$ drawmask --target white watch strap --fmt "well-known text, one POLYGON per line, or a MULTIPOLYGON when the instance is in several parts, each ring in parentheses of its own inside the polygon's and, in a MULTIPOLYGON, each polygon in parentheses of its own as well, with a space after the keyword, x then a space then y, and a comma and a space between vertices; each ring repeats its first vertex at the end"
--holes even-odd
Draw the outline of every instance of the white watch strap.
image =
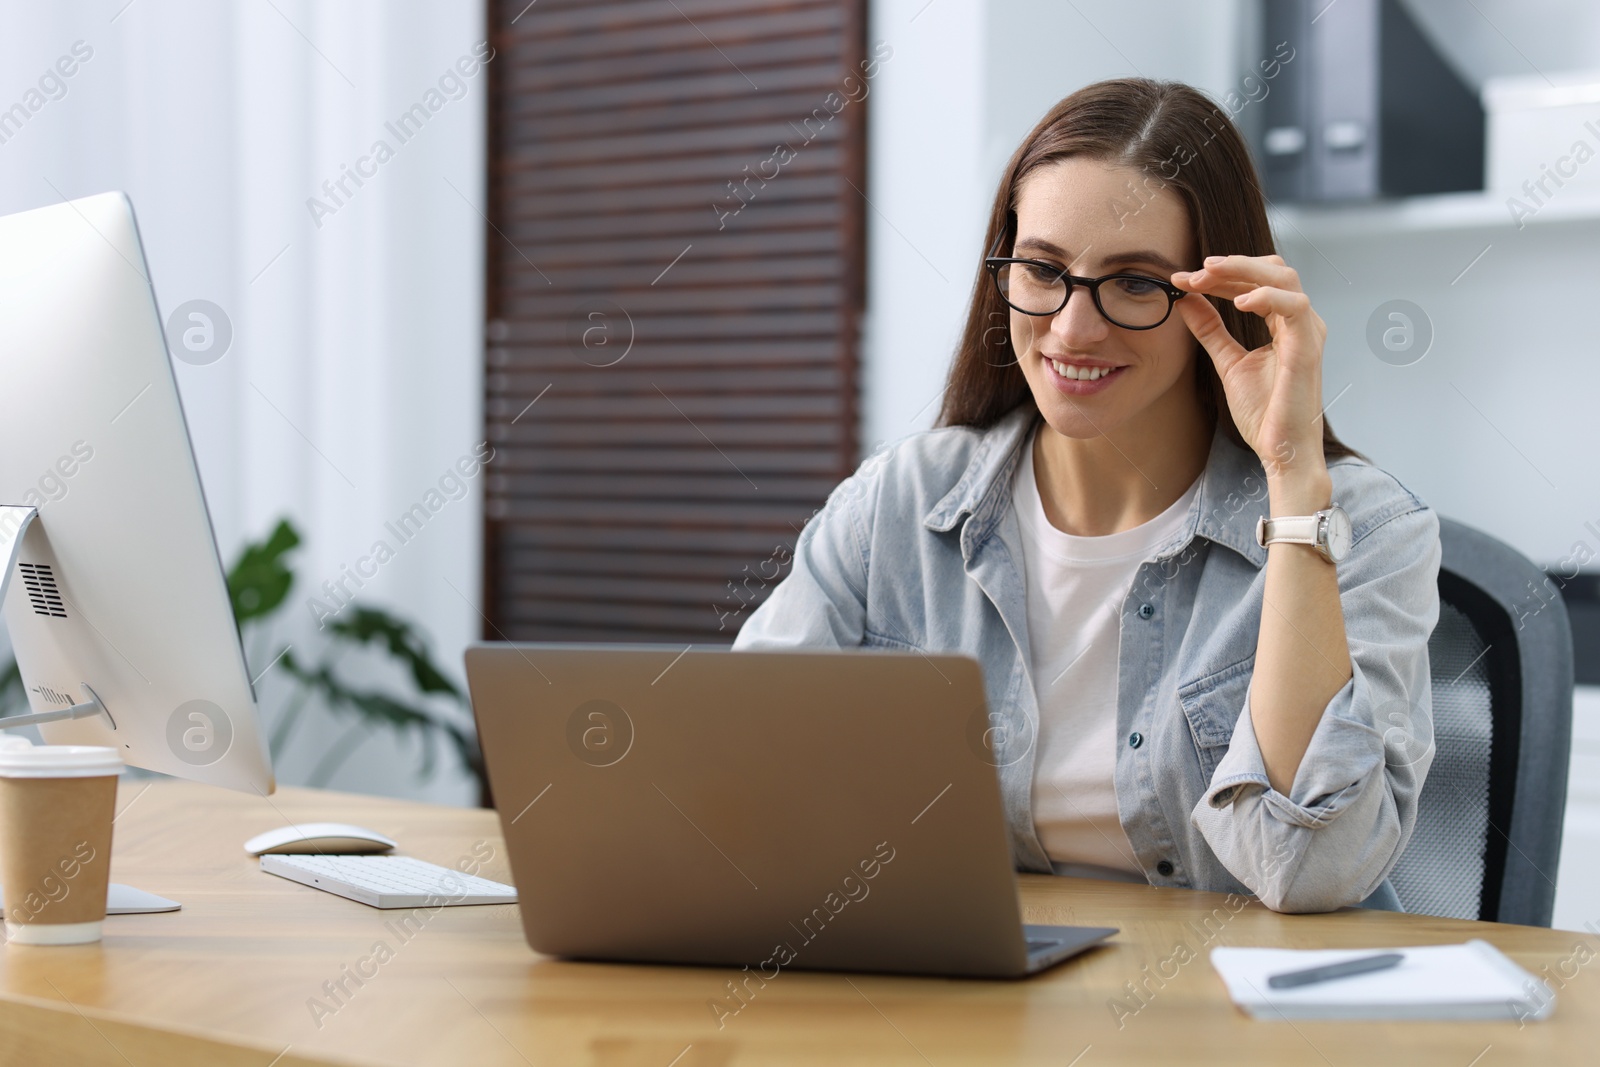
POLYGON ((1258 542, 1264 546, 1276 542, 1315 544, 1318 520, 1316 515, 1264 518, 1260 528, 1263 533, 1258 542))

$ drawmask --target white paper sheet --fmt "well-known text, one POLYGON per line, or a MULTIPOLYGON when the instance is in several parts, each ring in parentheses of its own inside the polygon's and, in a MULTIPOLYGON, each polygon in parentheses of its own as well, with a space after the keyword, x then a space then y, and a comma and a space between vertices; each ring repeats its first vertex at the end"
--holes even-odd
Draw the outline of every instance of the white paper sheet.
POLYGON ((1461 944, 1398 948, 1307 950, 1268 948, 1216 947, 1210 953, 1211 962, 1226 985, 1234 1002, 1253 1016, 1264 1019, 1508 1019, 1528 1021, 1546 1018, 1554 1009, 1555 996, 1549 985, 1522 969, 1486 941, 1474 940, 1461 944), (1288 989, 1271 989, 1268 984, 1269 976, 1385 952, 1402 952, 1406 959, 1390 969, 1288 989))

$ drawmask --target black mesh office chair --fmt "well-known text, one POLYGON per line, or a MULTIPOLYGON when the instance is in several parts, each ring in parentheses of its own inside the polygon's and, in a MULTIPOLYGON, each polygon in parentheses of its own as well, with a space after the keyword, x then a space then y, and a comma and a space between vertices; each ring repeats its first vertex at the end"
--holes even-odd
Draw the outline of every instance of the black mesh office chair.
POLYGON ((1421 795, 1416 831, 1390 877, 1406 912, 1547 926, 1551 925, 1568 775, 1574 670, 1571 630, 1562 596, 1539 568, 1506 544, 1453 520, 1441 519, 1440 617, 1429 643, 1436 752, 1421 795))

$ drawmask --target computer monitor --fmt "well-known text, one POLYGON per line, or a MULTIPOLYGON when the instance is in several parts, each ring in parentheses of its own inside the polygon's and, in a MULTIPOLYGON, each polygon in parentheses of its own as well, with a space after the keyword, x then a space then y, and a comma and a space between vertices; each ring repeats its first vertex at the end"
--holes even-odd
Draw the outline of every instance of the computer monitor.
POLYGON ((4 618, 33 713, 0 719, 0 729, 35 722, 49 743, 113 746, 130 765, 265 796, 275 787, 256 704, 131 204, 123 193, 110 192, 0 218, 0 565, 4 618))

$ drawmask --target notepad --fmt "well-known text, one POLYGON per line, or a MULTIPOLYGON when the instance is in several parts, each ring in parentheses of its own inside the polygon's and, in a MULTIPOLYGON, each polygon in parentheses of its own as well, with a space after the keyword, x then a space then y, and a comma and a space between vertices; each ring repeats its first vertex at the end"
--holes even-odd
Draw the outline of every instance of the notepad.
POLYGON ((1547 1018, 1554 1009, 1555 995, 1547 984, 1521 968, 1488 942, 1475 939, 1462 944, 1399 948, 1316 950, 1228 947, 1213 948, 1209 957, 1236 1004, 1253 1017, 1264 1019, 1428 1019, 1441 1020, 1488 1019, 1530 1021, 1547 1018), (1395 968, 1289 989, 1270 989, 1267 979, 1272 975, 1367 956, 1379 952, 1402 952, 1406 958, 1395 968))

